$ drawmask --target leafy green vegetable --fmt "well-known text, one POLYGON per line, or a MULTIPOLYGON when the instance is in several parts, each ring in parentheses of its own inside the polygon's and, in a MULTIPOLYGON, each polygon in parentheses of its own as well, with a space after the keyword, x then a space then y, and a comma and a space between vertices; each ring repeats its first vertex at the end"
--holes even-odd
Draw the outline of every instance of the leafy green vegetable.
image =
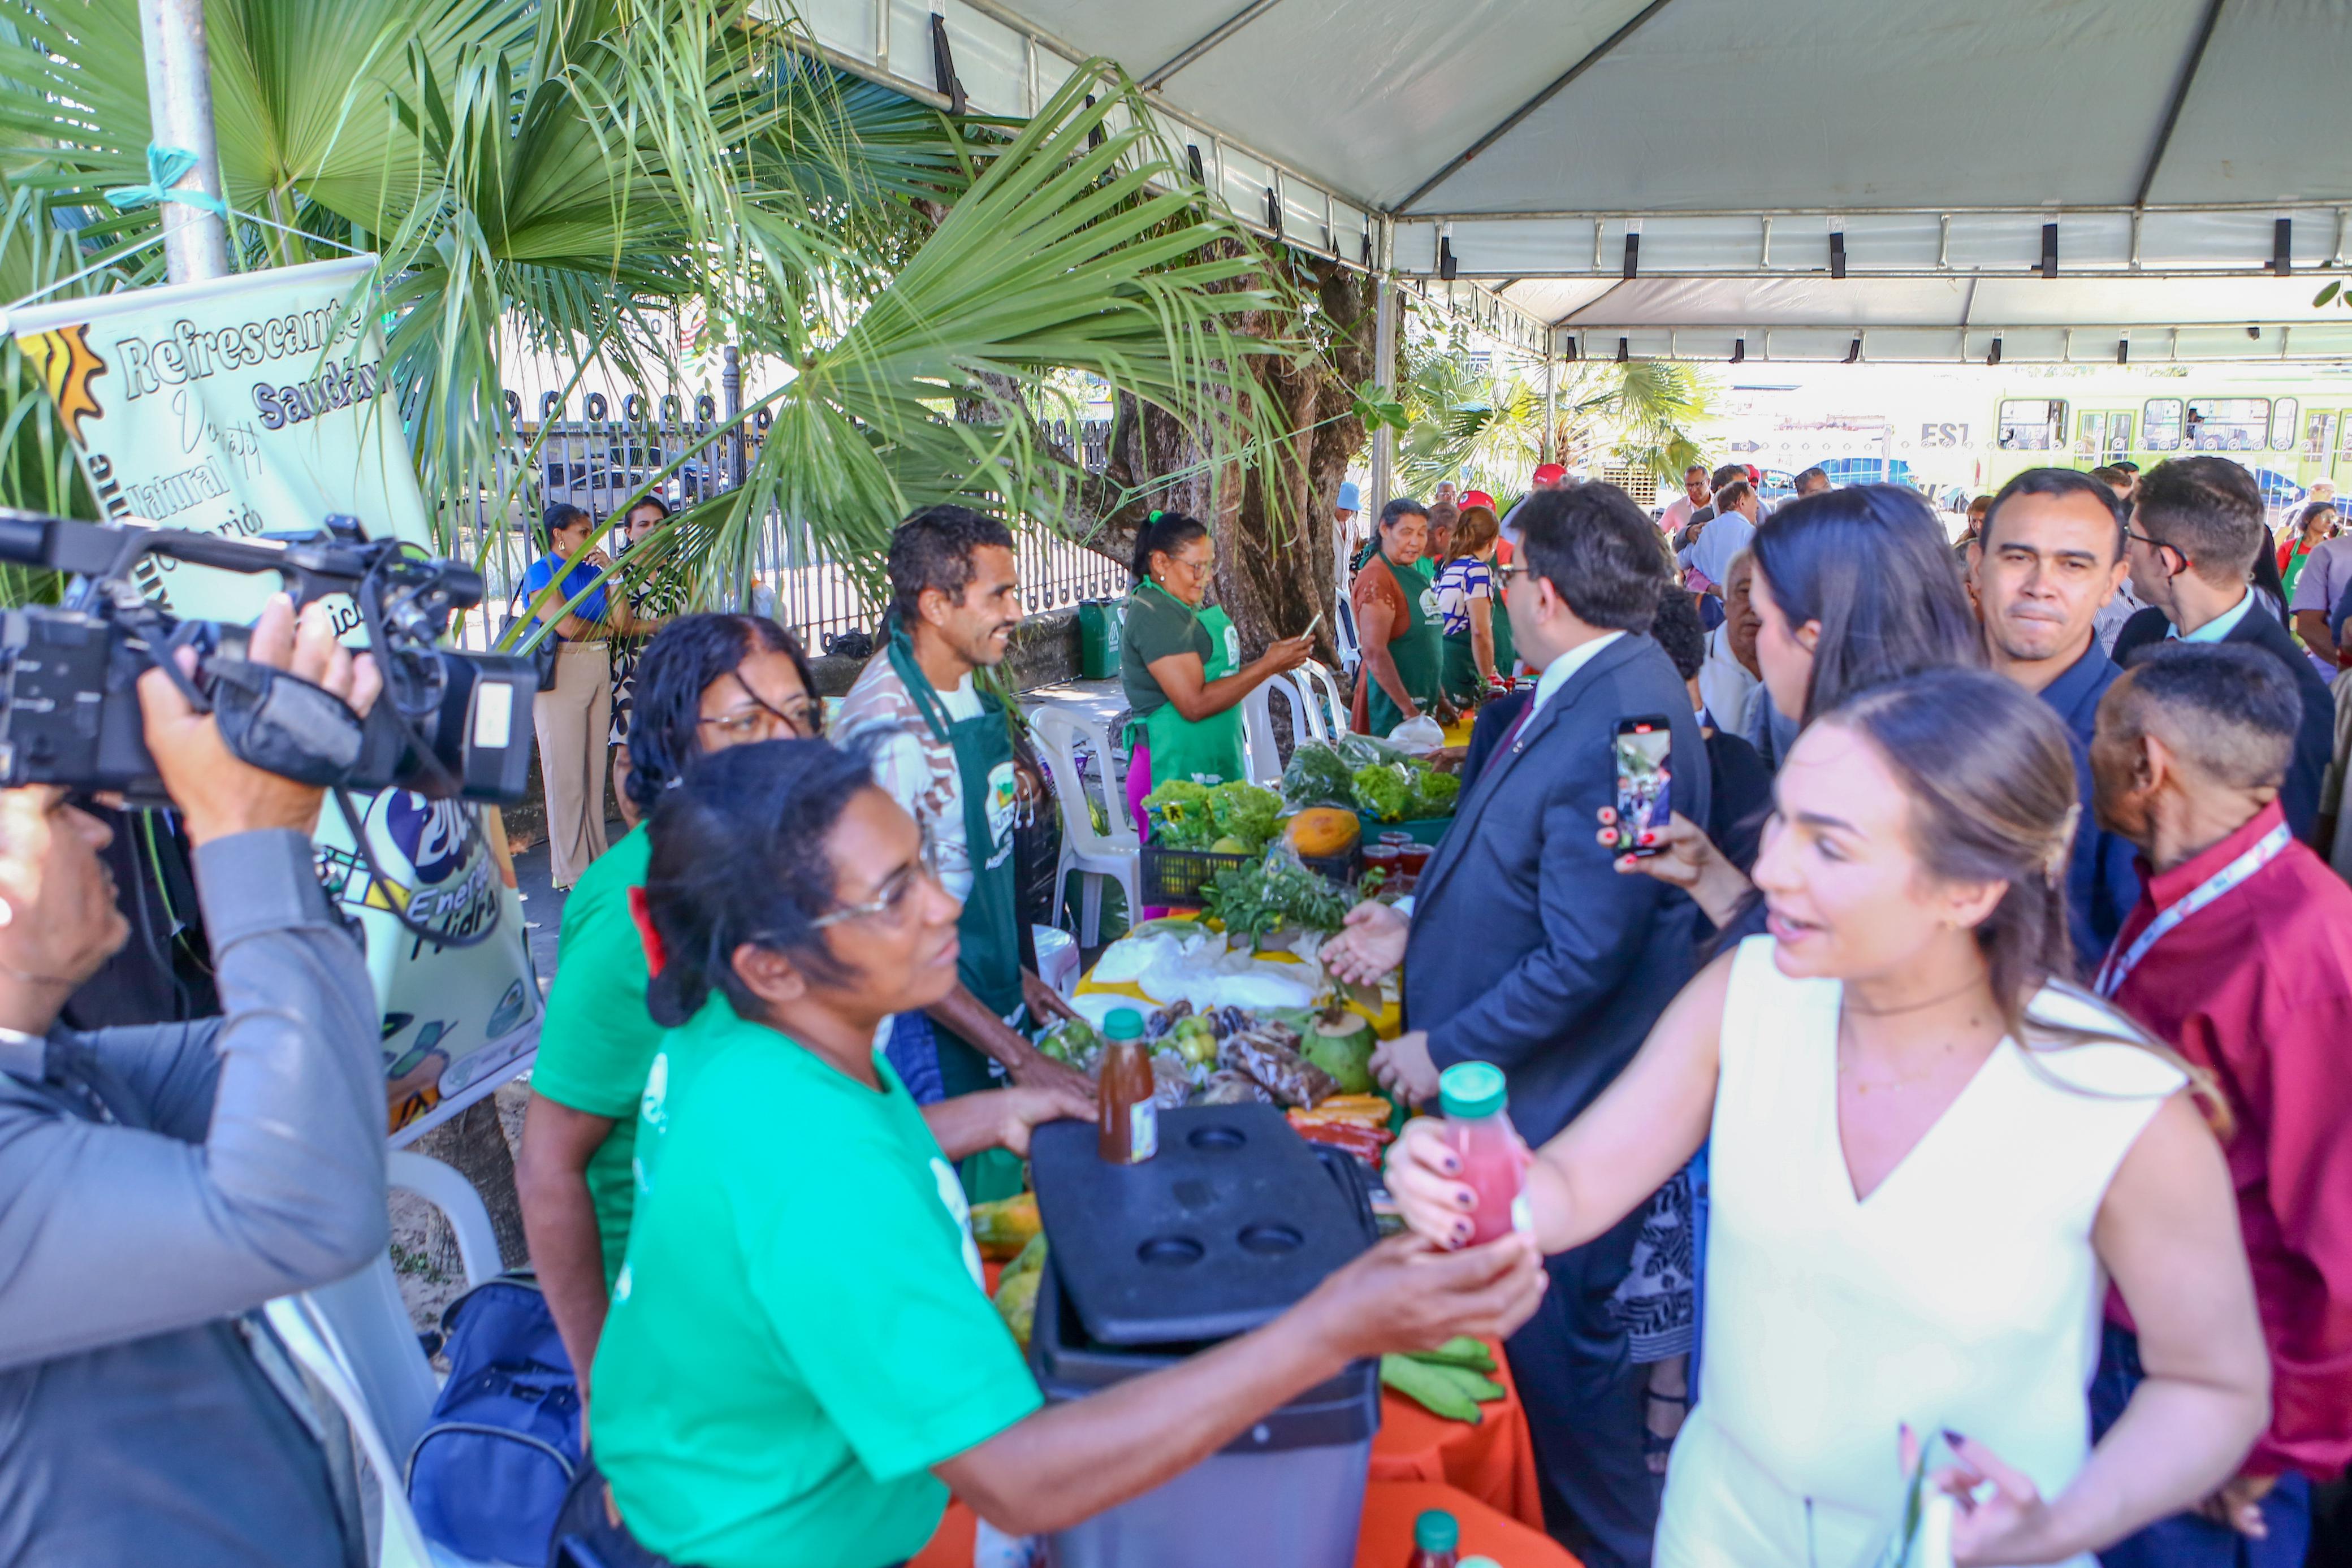
POLYGON ((1303 866, 1295 854, 1279 849, 1258 861, 1221 870, 1201 894, 1204 912, 1221 921, 1228 934, 1242 933, 1257 939, 1289 922, 1327 935, 1339 930, 1354 901, 1349 893, 1303 866))
POLYGON ((1415 820, 1452 815, 1461 789, 1458 776, 1439 772, 1431 768, 1414 768, 1409 815, 1415 820))
POLYGON ((1282 779, 1282 796, 1286 805, 1295 810, 1316 806, 1332 806, 1352 810, 1354 807, 1350 765, 1330 746, 1321 743, 1304 743, 1296 747, 1282 779))
POLYGON ((1412 800, 1412 789, 1409 770, 1399 765, 1371 765, 1358 769, 1351 778, 1352 797, 1356 809, 1382 821, 1403 821, 1412 800))
POLYGON ((1206 849, 1220 834, 1211 806, 1211 789, 1188 779, 1172 779, 1160 786, 1145 797, 1142 803, 1152 825, 1152 842, 1170 849, 1206 849))
POLYGON ((1278 834, 1283 799, 1272 791, 1244 781, 1221 783, 1210 791, 1209 807, 1215 824, 1223 836, 1241 840, 1249 846, 1249 852, 1256 852, 1278 834))

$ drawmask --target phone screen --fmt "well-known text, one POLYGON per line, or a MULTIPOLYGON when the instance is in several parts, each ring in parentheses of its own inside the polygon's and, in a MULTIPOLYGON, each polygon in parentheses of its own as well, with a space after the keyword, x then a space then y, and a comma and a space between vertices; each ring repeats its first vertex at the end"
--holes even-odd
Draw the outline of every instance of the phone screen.
POLYGON ((1663 716, 1622 719, 1615 727, 1614 747, 1618 850, 1638 855, 1653 855, 1664 851, 1663 835, 1671 817, 1672 738, 1669 720, 1663 716), (1646 830, 1660 834, 1658 841, 1643 846, 1638 836, 1646 830))

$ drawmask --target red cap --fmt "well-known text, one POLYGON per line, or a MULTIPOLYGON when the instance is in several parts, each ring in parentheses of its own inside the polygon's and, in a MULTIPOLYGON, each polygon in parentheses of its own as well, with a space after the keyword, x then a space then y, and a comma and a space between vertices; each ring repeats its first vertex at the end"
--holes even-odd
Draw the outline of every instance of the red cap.
POLYGON ((1566 477, 1567 472, 1564 465, 1555 463, 1547 463, 1538 466, 1533 472, 1532 482, 1538 486, 1557 483, 1566 477))
POLYGON ((1753 486, 1760 486, 1763 478, 1761 470, 1753 465, 1748 465, 1746 469, 1749 483, 1753 486))
POLYGON ((1472 507, 1484 507, 1491 513, 1497 513, 1496 503, 1491 496, 1483 491, 1472 490, 1460 494, 1458 504, 1459 509, 1466 509, 1472 507))

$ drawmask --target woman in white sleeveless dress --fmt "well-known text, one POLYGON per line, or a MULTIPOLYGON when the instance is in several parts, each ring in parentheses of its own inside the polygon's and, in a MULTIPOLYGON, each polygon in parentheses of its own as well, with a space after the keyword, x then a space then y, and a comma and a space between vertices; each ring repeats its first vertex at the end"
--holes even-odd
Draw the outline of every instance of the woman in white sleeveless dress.
MULTIPOLYGON (((1525 1193, 1545 1250, 1576 1246, 1616 1223, 1712 1136, 1710 1224, 1698 1401, 1674 1449, 1655 1548, 1661 1568, 1869 1568, 1900 1527, 1913 1456, 1939 1433, 1951 1450, 1936 1479, 1962 1497, 1952 1542, 1960 1564, 2068 1563, 2207 1495, 2231 1476, 2267 1418, 2267 1369, 2226 1170, 2179 1064, 2088 993, 2053 979, 2067 961, 2063 879, 2076 792, 2062 728, 2045 706, 2005 681, 1979 672, 1937 671, 1863 694, 1805 730, 1776 782, 1778 811, 1756 869, 1771 931, 1721 956, 1677 998, 1617 1083, 1532 1160, 1525 1193), (2110 1275, 2137 1319, 2150 1375, 2122 1420, 2092 1453, 2085 1398, 2110 1275)), ((1453 1245, 1475 1203, 1433 1123, 1412 1126, 1391 1159, 1390 1183, 1415 1229, 1453 1245)))

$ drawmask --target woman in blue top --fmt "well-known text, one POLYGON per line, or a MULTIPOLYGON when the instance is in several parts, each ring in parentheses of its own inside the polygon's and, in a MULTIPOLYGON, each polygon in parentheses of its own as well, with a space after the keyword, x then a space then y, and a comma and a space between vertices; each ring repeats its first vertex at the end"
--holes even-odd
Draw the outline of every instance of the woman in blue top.
POLYGON ((521 585, 534 625, 553 619, 558 647, 554 686, 536 695, 534 722, 547 804, 551 879, 558 892, 566 891, 607 847, 603 810, 611 706, 608 637, 639 632, 642 624, 623 596, 610 595, 600 578, 612 563, 601 549, 580 555, 595 525, 585 509, 561 501, 547 507, 540 526, 545 553, 529 568, 521 585))

